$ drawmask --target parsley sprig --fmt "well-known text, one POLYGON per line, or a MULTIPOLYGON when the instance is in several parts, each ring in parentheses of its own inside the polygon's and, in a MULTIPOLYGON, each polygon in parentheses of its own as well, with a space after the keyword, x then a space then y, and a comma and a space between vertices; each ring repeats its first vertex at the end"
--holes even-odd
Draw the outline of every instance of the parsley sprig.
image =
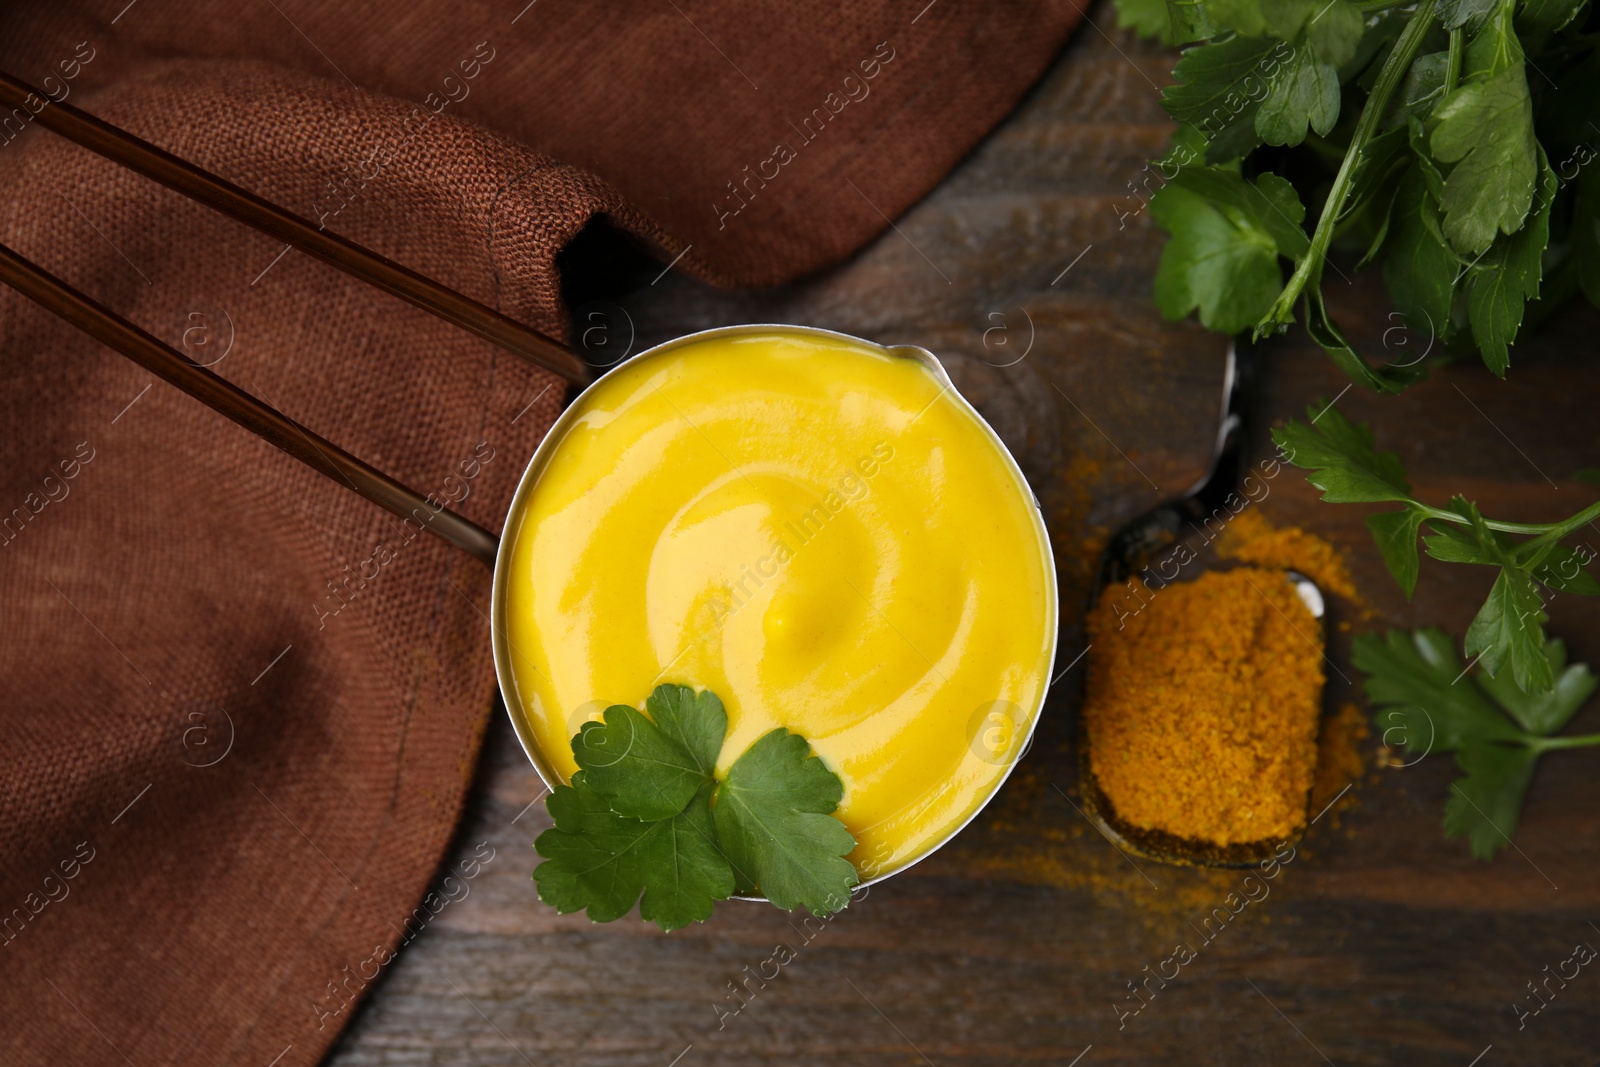
POLYGON ((1441 339, 1446 349, 1476 348, 1491 371, 1503 377, 1531 300, 1547 311, 1578 291, 1600 304, 1600 95, 1592 91, 1600 72, 1599 8, 1582 0, 1116 0, 1120 23, 1172 43, 1187 43, 1162 102, 1180 125, 1149 204, 1153 218, 1171 234, 1156 277, 1155 300, 1175 320, 1197 310, 1202 324, 1222 332, 1272 334, 1294 322, 1297 305, 1309 334, 1354 379, 1382 392, 1398 391, 1424 375, 1420 360, 1373 365, 1354 350, 1327 312, 1320 284, 1330 256, 1342 246, 1359 268, 1381 262, 1390 295, 1410 331, 1441 339), (1286 282, 1279 261, 1293 266, 1286 282))
POLYGON ((1563 642, 1552 639, 1544 650, 1556 677, 1550 690, 1532 697, 1502 676, 1469 673, 1460 663, 1449 636, 1431 627, 1414 633, 1362 634, 1354 640, 1354 664, 1367 674, 1365 688, 1385 743, 1404 752, 1406 765, 1416 764, 1433 752, 1453 752, 1463 776, 1453 782, 1444 817, 1445 832, 1450 838, 1467 837, 1473 856, 1488 860, 1510 843, 1536 763, 1542 754, 1557 749, 1600 745, 1600 735, 1554 736, 1596 690, 1597 679, 1585 664, 1567 664, 1563 642))
POLYGON ((804 738, 779 727, 758 738, 717 781, 715 769, 727 731, 727 713, 715 693, 662 684, 646 700, 648 716, 625 704, 606 708, 602 722, 586 722, 571 743, 579 770, 568 785, 554 788, 546 803, 555 825, 537 838, 534 848, 544 859, 533 872, 541 899, 563 913, 585 910, 592 921, 608 922, 626 915, 638 901, 640 917, 670 931, 710 917, 715 901, 757 892, 785 911, 801 906, 820 916, 845 908, 859 876, 845 856, 855 848, 855 838, 833 814, 843 796, 842 782, 810 749, 804 738))
POLYGON ((1312 471, 1306 480, 1323 491, 1322 500, 1339 503, 1400 503, 1401 508, 1368 515, 1367 521, 1387 566, 1409 598, 1419 577, 1419 535, 1429 556, 1447 562, 1498 567, 1498 576, 1467 632, 1464 651, 1495 681, 1508 676, 1523 693, 1536 696, 1552 691, 1560 666, 1553 660, 1545 632, 1545 591, 1600 596, 1600 583, 1586 567, 1595 553, 1562 543, 1570 534, 1600 517, 1600 501, 1563 521, 1539 525, 1485 519, 1474 503, 1456 495, 1446 507, 1435 507, 1415 499, 1398 454, 1376 449, 1372 430, 1363 424, 1352 424, 1334 407, 1321 401, 1308 407, 1309 423, 1291 420, 1272 435, 1286 461, 1312 471))

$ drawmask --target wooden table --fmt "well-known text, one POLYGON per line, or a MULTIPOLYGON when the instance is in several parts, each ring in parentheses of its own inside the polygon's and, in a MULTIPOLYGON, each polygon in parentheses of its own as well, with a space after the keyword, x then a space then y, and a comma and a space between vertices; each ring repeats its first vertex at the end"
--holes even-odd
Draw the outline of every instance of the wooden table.
MULTIPOLYGON (((336 1064, 522 1065, 1017 1064, 1206 1063, 1455 1065, 1593 1063, 1600 1044, 1600 974, 1585 970, 1520 1031, 1512 1006, 1581 942, 1600 943, 1600 753, 1556 753, 1542 762, 1513 848, 1486 865, 1440 831, 1453 760, 1438 754, 1405 769, 1372 769, 1354 791, 1355 806, 1319 821, 1266 900, 1238 918, 1140 1012, 1118 1024, 1129 990, 1236 887, 1241 875, 1128 862, 1076 812, 1070 724, 1080 690, 1073 671, 1053 689, 1036 743, 1002 793, 957 840, 806 938, 788 915, 760 905, 724 904, 711 924, 665 936, 633 919, 601 927, 538 904, 530 880, 533 837, 548 824, 537 779, 502 715, 491 730, 453 864, 487 841, 496 856, 392 966, 329 1062, 336 1064), (736 1014, 730 984, 757 970, 781 942, 797 955, 736 1014)), ((1193 325, 1162 322, 1148 294, 1162 238, 1132 193, 1169 132, 1155 89, 1168 81, 1171 56, 1114 29, 1103 6, 1028 100, 930 197, 844 269, 773 293, 719 293, 614 257, 591 275, 643 279, 635 289, 584 310, 632 318, 636 348, 694 329, 743 321, 802 322, 932 348, 1013 448, 1047 510, 1062 579, 1063 649, 1077 646, 1090 560, 1111 528, 1200 475, 1214 437, 1224 342, 1193 325)), ((1460 490, 1499 517, 1552 520, 1588 502, 1572 471, 1600 464, 1594 445, 1596 315, 1575 310, 1517 349, 1508 382, 1466 362, 1393 399, 1350 389, 1337 403, 1403 455, 1422 497, 1439 501, 1460 490)), ((1425 562, 1417 598, 1407 606, 1380 564, 1357 507, 1324 505, 1294 471, 1277 480, 1263 510, 1274 522, 1304 524, 1348 547, 1360 587, 1376 615, 1355 628, 1441 623, 1459 636, 1488 587, 1484 569, 1425 562)), ((1347 379, 1300 335, 1271 347, 1263 402, 1272 421, 1342 392, 1347 379)), ((1396 358, 1428 340, 1390 315, 1380 286, 1346 286, 1330 271, 1330 299, 1365 351, 1396 358)), ((1552 626, 1580 659, 1600 660, 1598 605, 1559 597, 1552 626)), ((1333 650, 1333 699, 1351 697, 1347 637, 1333 650)), ((1573 728, 1600 730, 1600 710, 1589 708, 1573 728)))

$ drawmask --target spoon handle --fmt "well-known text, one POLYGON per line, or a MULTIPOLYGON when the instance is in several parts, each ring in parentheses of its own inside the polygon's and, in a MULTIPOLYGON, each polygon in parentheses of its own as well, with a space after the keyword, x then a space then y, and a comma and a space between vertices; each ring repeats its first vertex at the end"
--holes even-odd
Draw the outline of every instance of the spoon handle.
POLYGON ((1250 421, 1254 417, 1256 387, 1259 376, 1259 352, 1255 343, 1245 334, 1230 341, 1225 370, 1222 411, 1214 454, 1207 473, 1188 495, 1203 514, 1209 515, 1224 507, 1229 497, 1237 492, 1248 465, 1246 450, 1250 421))

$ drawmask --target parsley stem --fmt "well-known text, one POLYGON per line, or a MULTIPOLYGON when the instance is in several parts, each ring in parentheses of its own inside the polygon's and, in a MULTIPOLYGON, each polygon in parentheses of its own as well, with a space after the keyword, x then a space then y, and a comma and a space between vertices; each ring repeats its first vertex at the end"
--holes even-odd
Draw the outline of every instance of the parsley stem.
POLYGON ((1458 87, 1464 52, 1465 34, 1461 29, 1450 30, 1446 74, 1443 90, 1443 95, 1447 96, 1458 87))
MULTIPOLYGON (((1488 520, 1484 523, 1488 528, 1501 532, 1533 536, 1538 540, 1518 546, 1519 551, 1535 544, 1541 545, 1550 540, 1559 540, 1585 524, 1600 518, 1600 500, 1562 522, 1539 524, 1527 524, 1488 520)), ((1460 525, 1471 525, 1471 520, 1455 512, 1435 508, 1413 500, 1411 504, 1431 520, 1446 521, 1460 525)))
POLYGON ((1600 734, 1583 735, 1556 737, 1530 737, 1527 741, 1528 747, 1538 751, 1573 748, 1600 745, 1600 734))
MULTIPOLYGON (((1503 522, 1494 520, 1485 520, 1485 524, 1488 528, 1501 532, 1528 535, 1544 535, 1552 530, 1556 524, 1524 524, 1503 522)), ((1413 505, 1426 514, 1427 519, 1450 522, 1459 525, 1472 525, 1472 520, 1455 512, 1435 508, 1412 500, 1413 505)))
POLYGON ((1366 148, 1373 138, 1394 94, 1432 26, 1436 0, 1420 0, 1386 60, 1364 106, 1351 139, 1350 147, 1341 164, 1326 200, 1307 252, 1297 263, 1294 273, 1272 307, 1256 325, 1256 336, 1260 337, 1276 326, 1293 322, 1293 307, 1308 284, 1319 285, 1322 268, 1337 225, 1353 188, 1356 171, 1365 160, 1366 148))
POLYGON ((1600 518, 1600 501, 1598 501, 1568 519, 1551 525, 1534 540, 1518 547, 1521 551, 1536 546, 1541 547, 1548 542, 1560 540, 1580 527, 1600 518))

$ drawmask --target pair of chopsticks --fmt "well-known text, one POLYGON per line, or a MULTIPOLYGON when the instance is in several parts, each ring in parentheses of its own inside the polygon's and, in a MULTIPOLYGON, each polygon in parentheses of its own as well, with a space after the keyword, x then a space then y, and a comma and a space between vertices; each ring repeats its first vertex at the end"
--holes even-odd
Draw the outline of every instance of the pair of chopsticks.
MULTIPOLYGON (((77 108, 54 100, 10 75, 0 71, 0 113, 20 108, 37 124, 85 148, 294 247, 580 386, 589 380, 587 365, 558 343, 491 308, 335 234, 77 108)), ((195 362, 1 243, 0 280, 46 309, 299 460, 402 518, 410 519, 493 567, 498 546, 494 535, 457 514, 430 504, 425 497, 309 430, 195 362)))

